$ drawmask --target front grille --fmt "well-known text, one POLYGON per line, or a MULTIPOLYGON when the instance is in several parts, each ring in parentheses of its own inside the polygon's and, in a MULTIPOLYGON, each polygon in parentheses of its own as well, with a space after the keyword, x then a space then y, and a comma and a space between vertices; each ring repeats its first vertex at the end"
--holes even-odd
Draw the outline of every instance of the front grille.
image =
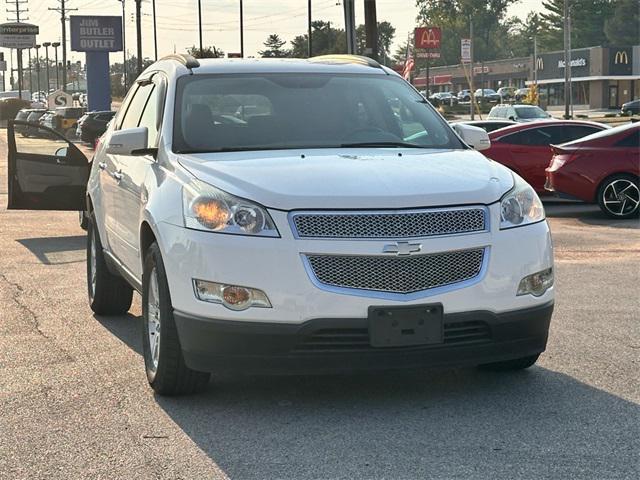
POLYGON ((307 259, 314 275, 319 282, 328 286, 396 293, 412 293, 461 282, 478 276, 482 267, 484 256, 484 248, 473 249, 404 257, 360 256, 308 255, 307 259))
MULTIPOLYGON (((293 351, 303 353, 338 352, 344 352, 375 350, 386 350, 370 346, 368 328, 332 328, 330 329, 322 329, 304 337, 295 347, 293 351)), ((445 323, 443 341, 444 345, 480 343, 488 341, 492 338, 489 326, 484 321, 467 321, 454 323, 445 323)), ((409 349, 433 348, 439 345, 429 345, 426 346, 394 347, 409 349)))
POLYGON ((434 236, 484 231, 486 227, 485 222, 485 212, 483 208, 450 209, 420 211, 384 213, 302 213, 293 215, 293 222, 299 237, 306 238, 404 238, 434 236))

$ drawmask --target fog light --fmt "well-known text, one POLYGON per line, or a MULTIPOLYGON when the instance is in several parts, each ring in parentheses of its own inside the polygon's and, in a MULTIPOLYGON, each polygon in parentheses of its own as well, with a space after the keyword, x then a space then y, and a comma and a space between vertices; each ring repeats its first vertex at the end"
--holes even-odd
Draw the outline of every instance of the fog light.
POLYGON ((518 296, 530 294, 534 296, 541 296, 553 285, 554 279, 553 268, 547 269, 525 277, 520 282, 517 293, 518 296))
POLYGON ((195 295, 198 299, 206 302, 222 304, 229 309, 239 311, 252 307, 271 308, 270 302, 265 293, 260 290, 239 286, 193 279, 195 295))

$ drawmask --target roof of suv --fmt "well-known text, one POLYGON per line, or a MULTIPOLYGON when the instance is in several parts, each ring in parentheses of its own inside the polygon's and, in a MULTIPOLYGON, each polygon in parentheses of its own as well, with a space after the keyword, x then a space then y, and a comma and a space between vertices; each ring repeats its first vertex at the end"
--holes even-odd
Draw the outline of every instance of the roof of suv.
POLYGON ((188 56, 171 55, 166 57, 149 67, 150 72, 159 69, 177 72, 177 69, 187 72, 191 71, 195 74, 231 73, 332 73, 398 75, 392 70, 387 68, 368 58, 352 55, 329 55, 304 59, 194 59, 188 56))

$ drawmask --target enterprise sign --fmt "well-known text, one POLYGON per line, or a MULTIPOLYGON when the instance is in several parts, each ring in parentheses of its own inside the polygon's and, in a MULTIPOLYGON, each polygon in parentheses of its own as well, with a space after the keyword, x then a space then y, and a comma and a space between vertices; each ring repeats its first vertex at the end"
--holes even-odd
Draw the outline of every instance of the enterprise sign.
POLYGON ((113 52, 122 50, 122 18, 118 16, 70 16, 71 36, 71 50, 81 52, 113 52))

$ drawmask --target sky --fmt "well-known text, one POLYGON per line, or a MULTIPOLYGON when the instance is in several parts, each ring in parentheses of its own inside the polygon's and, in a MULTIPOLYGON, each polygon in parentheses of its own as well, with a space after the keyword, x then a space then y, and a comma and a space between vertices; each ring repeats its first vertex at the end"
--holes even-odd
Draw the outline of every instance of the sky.
MULTIPOLYGON (((307 31, 307 0, 244 0, 245 56, 256 55, 263 47, 262 43, 270 33, 278 33, 286 42, 307 31)), ((173 51, 184 52, 188 47, 198 44, 197 13, 197 0, 156 0, 158 43, 158 53, 160 57, 173 51)), ((239 21, 239 0, 201 0, 203 13, 203 44, 214 45, 226 52, 240 52, 239 21)), ((393 53, 397 44, 402 43, 414 26, 417 13, 414 0, 377 0, 378 21, 388 21, 397 28, 393 53)), ((40 33, 37 38, 38 43, 60 41, 61 37, 60 18, 59 13, 48 10, 59 6, 59 0, 30 0, 20 8, 28 8, 28 22, 39 25, 40 33)), ((122 15, 122 5, 119 0, 66 0, 67 8, 77 8, 77 11, 70 11, 68 15, 122 15)), ((340 0, 312 0, 312 18, 333 22, 340 28, 344 28, 343 9, 340 0)), ((152 0, 143 0, 143 56, 154 58, 154 49, 152 26, 152 0)), ((135 0, 124 0, 127 20, 126 30, 127 48, 130 54, 135 54, 135 0)), ((521 0, 509 10, 509 15, 524 18, 529 11, 541 9, 541 0, 521 0)), ((356 23, 364 23, 363 0, 356 0, 356 23)), ((68 51, 69 60, 83 60, 83 54, 68 51)), ((111 53, 111 62, 121 62, 122 53, 111 53)), ((8 50, 4 51, 8 60, 8 50)))

